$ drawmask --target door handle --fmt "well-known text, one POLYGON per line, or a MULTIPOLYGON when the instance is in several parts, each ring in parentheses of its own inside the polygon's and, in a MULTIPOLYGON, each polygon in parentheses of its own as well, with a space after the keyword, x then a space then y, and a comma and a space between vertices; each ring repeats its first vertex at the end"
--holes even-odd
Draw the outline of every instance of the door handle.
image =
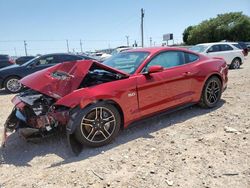
POLYGON ((183 75, 185 76, 189 76, 193 73, 189 72, 184 72, 183 75))

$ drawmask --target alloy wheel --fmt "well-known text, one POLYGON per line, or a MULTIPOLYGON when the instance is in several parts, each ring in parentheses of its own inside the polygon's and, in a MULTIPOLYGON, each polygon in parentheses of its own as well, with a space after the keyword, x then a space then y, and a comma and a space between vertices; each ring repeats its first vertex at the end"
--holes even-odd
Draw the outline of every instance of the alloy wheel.
POLYGON ((8 80, 6 84, 7 89, 12 92, 14 93, 19 91, 20 89, 21 91, 22 85, 17 78, 12 78, 8 80))
POLYGON ((81 132, 84 137, 90 142, 96 143, 98 142, 102 142, 110 138, 114 131, 117 123, 114 115, 112 111, 107 108, 103 107, 97 107, 92 109, 82 118, 81 123, 81 132))
POLYGON ((207 85, 206 92, 206 98, 209 103, 212 104, 216 103, 218 101, 220 94, 220 86, 218 82, 214 80, 213 80, 207 85))
POLYGON ((234 61, 233 68, 236 69, 240 68, 240 61, 237 59, 234 61))

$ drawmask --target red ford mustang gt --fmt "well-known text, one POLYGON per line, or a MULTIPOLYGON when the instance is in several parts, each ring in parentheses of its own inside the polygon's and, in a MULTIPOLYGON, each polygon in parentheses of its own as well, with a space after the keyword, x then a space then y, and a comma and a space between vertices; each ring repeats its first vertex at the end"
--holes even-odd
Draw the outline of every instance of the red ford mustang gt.
POLYGON ((210 108, 216 106, 221 97, 222 92, 227 88, 227 75, 228 71, 227 66, 224 60, 219 58, 211 58, 183 49, 158 47, 160 48, 144 48, 127 51, 116 55, 101 64, 95 61, 90 60, 71 62, 66 62, 38 72, 24 78, 20 81, 27 89, 23 92, 15 96, 12 100, 15 106, 12 112, 9 116, 5 124, 4 138, 7 138, 7 132, 17 131, 25 137, 42 136, 53 132, 66 125, 66 128, 69 142, 74 152, 78 152, 81 145, 96 146, 102 146, 112 141, 118 133, 121 128, 125 128, 133 121, 155 114, 155 113, 179 107, 184 105, 197 103, 206 108, 210 108))

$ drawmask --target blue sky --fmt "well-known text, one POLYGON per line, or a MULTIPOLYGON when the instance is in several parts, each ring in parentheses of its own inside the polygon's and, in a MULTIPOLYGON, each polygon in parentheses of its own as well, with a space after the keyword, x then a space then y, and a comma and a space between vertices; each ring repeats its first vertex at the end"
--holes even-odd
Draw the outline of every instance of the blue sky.
POLYGON ((136 40, 140 45, 140 9, 145 8, 144 31, 145 39, 145 46, 149 46, 149 38, 152 37, 152 41, 157 45, 162 44, 162 35, 166 33, 174 33, 175 42, 181 42, 183 30, 188 26, 197 24, 206 19, 214 17, 218 14, 236 11, 241 11, 245 14, 250 16, 250 0, 209 0, 205 1, 199 0, 134 0, 70 0, 0 0, 0 54, 20 55, 24 55, 23 39, 27 41, 28 53, 34 55, 38 53, 63 52, 67 52, 66 39, 68 39, 70 51, 80 51, 79 39, 82 40, 84 51, 126 45, 126 35, 128 35, 130 44, 136 40))

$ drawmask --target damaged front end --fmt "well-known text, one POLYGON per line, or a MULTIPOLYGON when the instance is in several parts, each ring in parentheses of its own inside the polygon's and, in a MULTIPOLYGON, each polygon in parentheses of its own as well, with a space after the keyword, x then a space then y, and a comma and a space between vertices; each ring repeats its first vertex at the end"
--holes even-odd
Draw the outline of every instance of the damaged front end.
POLYGON ((33 90, 27 90, 15 96, 12 100, 15 106, 6 121, 4 125, 3 141, 2 146, 5 146, 6 141, 8 137, 9 133, 16 132, 21 136, 27 139, 37 137, 44 137, 51 134, 61 126, 59 125, 66 125, 69 118, 69 110, 67 107, 54 105, 55 99, 51 97, 45 95, 33 90))
POLYGON ((25 77, 19 81, 27 89, 23 92, 17 95, 12 99, 12 103, 15 105, 12 111, 4 125, 3 146, 5 145, 9 133, 18 132, 23 137, 27 139, 37 137, 44 137, 52 134, 59 129, 67 129, 67 136, 70 137, 69 144, 74 153, 79 153, 81 147, 74 138, 74 132, 77 125, 74 125, 70 132, 68 127, 71 127, 76 115, 80 109, 79 108, 83 108, 81 105, 84 98, 85 102, 91 103, 95 98, 87 88, 93 88, 94 86, 126 78, 129 75, 120 71, 91 60, 81 60, 83 61, 69 62, 65 62, 37 72, 25 77))

